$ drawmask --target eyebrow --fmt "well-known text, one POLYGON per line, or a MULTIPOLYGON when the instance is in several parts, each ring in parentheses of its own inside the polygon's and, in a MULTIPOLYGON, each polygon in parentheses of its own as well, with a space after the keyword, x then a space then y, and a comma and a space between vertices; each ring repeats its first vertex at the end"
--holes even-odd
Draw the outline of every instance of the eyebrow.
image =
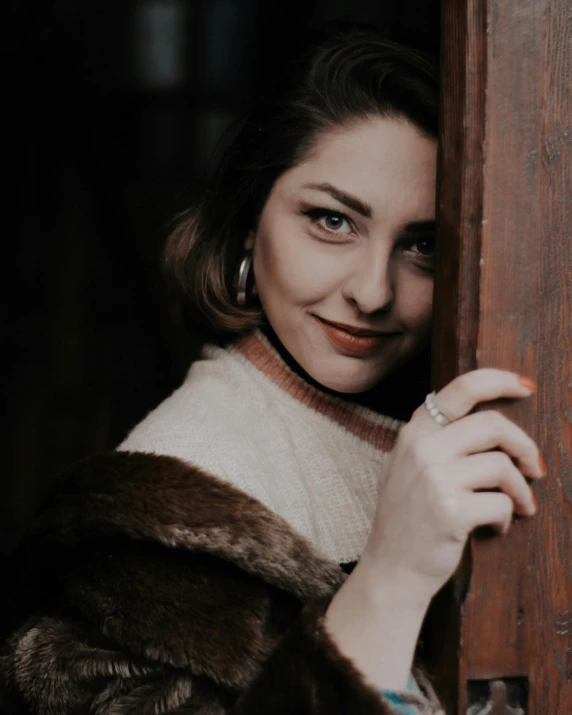
POLYGON ((432 220, 425 221, 414 222, 407 224, 406 228, 406 232, 412 234, 423 234, 423 235, 436 232, 436 221, 432 220))
MULTIPOLYGON (((306 184, 302 187, 322 191, 328 194, 341 203, 367 218, 371 218, 373 211, 370 205, 328 183, 322 183, 318 184, 306 184)), ((412 222, 406 225, 407 233, 424 235, 436 232, 436 220, 427 220, 425 221, 412 222)))
POLYGON ((372 215, 372 209, 370 205, 343 191, 328 183, 321 183, 319 184, 305 184, 303 188, 313 189, 325 192, 341 203, 363 216, 369 219, 372 215))

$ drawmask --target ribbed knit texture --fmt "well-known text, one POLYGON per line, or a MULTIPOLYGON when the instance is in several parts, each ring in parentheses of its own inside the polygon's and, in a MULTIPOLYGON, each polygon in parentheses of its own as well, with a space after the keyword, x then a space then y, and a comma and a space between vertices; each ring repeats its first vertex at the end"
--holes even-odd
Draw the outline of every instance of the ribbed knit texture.
POLYGON ((191 463, 235 485, 284 518, 326 556, 339 563, 353 561, 359 558, 369 534, 375 511, 378 479, 383 478, 384 466, 402 423, 319 391, 290 370, 264 336, 258 332, 246 336, 226 349, 209 346, 204 349, 202 359, 192 365, 184 383, 133 430, 119 448, 175 456, 191 463))

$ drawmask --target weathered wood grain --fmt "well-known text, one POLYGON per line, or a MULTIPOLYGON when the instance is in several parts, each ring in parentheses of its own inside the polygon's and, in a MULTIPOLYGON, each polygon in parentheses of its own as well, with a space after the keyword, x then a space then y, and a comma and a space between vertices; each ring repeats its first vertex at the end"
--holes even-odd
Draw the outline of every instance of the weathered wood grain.
POLYGON ((445 0, 443 20, 443 100, 440 173, 440 251, 436 283, 436 386, 473 367, 493 366, 512 370, 538 380, 539 394, 524 403, 494 405, 535 437, 549 466, 549 477, 535 488, 540 507, 535 519, 517 521, 506 538, 473 538, 464 576, 456 578, 456 594, 465 593, 467 564, 471 567, 470 587, 461 608, 453 586, 446 591, 432 617, 459 626, 448 631, 445 643, 429 649, 448 692, 453 694, 459 714, 467 712, 466 681, 520 677, 529 679, 528 703, 521 703, 528 715, 569 715, 572 711, 572 59, 572 2, 565 0, 445 0))
MULTIPOLYGON (((482 0, 452 1, 443 3, 442 26, 442 77, 439 176, 439 215, 438 268, 435 284, 435 316, 433 368, 435 385, 440 388, 458 375, 476 367, 478 331, 481 236, 483 201, 483 160, 485 120, 486 36, 486 9, 482 0)), ((464 681, 464 663, 459 657, 461 630, 460 604, 467 586, 471 554, 467 554, 456 580, 448 584, 434 600, 423 630, 424 655, 440 684, 440 691, 451 713, 456 708, 461 691, 460 683, 464 681)))

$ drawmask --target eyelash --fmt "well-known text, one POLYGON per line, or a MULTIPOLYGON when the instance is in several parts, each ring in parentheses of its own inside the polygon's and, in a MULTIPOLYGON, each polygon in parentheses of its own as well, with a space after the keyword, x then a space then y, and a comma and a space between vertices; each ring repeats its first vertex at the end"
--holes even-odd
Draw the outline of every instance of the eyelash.
MULTIPOLYGON (((347 215, 342 212, 322 207, 316 207, 307 210, 303 210, 302 214, 306 216, 312 221, 313 225, 325 234, 337 236, 335 235, 347 236, 347 233, 329 230, 319 223, 321 219, 329 217, 335 217, 346 221, 353 230, 353 225, 351 219, 347 215)), ((416 259, 423 264, 422 269, 433 273, 433 267, 434 255, 426 256, 417 251, 412 251, 415 255, 416 259)), ((402 244, 407 251, 417 244, 430 241, 434 236, 424 236, 405 238, 402 244)))
MULTIPOLYGON (((433 267, 435 256, 435 249, 433 246, 433 252, 429 255, 425 255, 417 251, 412 251, 420 262, 424 264, 423 268, 431 272, 433 271, 433 267)), ((418 244, 434 241, 434 238, 431 234, 426 236, 412 237, 405 240, 403 245, 408 249, 409 249, 418 244)))
POLYGON ((333 231, 326 228, 320 223, 320 219, 332 217, 339 218, 347 222, 347 223, 353 231, 353 226, 350 218, 342 212, 322 207, 317 207, 301 211, 303 215, 307 216, 318 229, 328 236, 337 235, 347 236, 347 233, 339 231, 333 231))

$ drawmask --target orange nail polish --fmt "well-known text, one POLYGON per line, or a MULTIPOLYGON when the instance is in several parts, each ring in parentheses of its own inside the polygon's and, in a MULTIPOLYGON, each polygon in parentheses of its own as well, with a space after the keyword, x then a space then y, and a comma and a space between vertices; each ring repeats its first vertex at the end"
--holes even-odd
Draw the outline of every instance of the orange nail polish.
POLYGON ((542 476, 546 476, 548 472, 548 468, 546 463, 544 459, 540 456, 539 459, 539 466, 542 473, 542 476))
POLYGON ((518 378, 519 382, 525 387, 533 392, 538 392, 538 386, 535 381, 525 376, 519 375, 518 378))

